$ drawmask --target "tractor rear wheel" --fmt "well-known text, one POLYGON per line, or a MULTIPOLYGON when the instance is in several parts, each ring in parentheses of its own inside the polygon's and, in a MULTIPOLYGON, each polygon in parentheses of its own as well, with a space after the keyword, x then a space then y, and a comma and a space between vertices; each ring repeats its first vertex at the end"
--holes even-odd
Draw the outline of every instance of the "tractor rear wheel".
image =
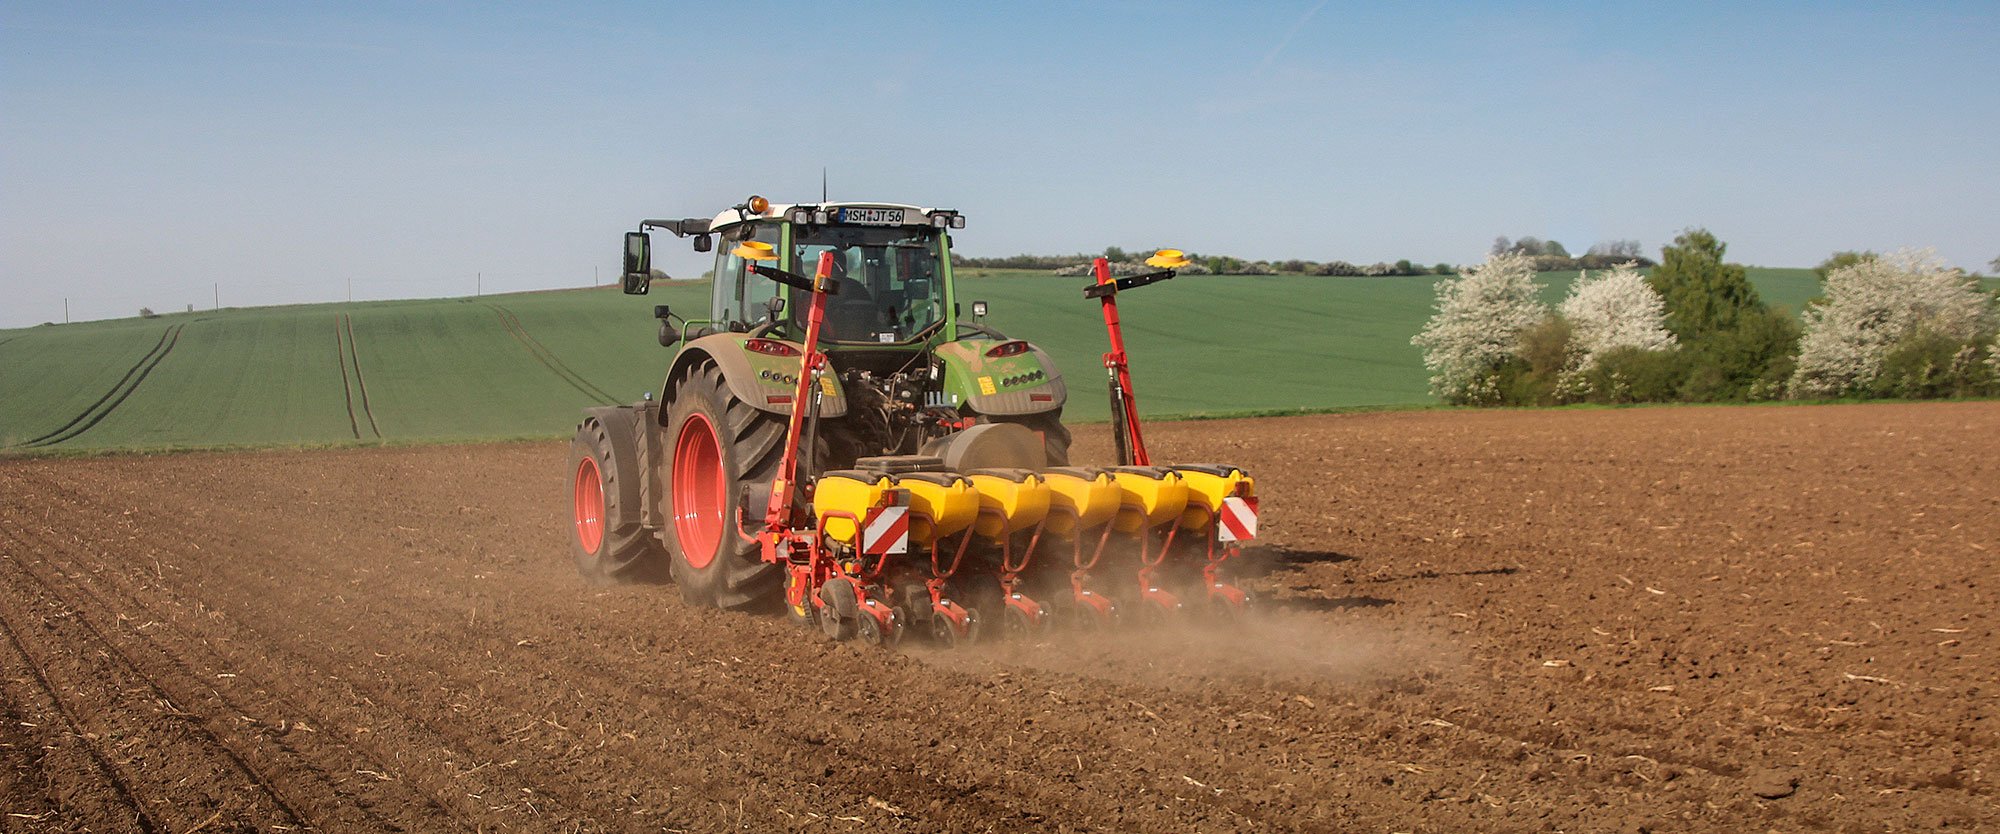
POLYGON ((687 600, 734 610, 767 607, 781 598, 783 573, 779 565, 763 562, 758 545, 742 537, 739 522, 744 501, 767 496, 782 458, 787 423, 777 416, 754 408, 732 394, 717 365, 703 360, 680 379, 667 418, 667 527, 672 575, 687 600))
POLYGON ((590 583, 602 585, 623 582, 665 581, 667 556, 657 540, 642 526, 638 479, 642 476, 632 444, 636 423, 621 410, 585 418, 572 441, 569 460, 573 505, 571 552, 581 575, 590 583))

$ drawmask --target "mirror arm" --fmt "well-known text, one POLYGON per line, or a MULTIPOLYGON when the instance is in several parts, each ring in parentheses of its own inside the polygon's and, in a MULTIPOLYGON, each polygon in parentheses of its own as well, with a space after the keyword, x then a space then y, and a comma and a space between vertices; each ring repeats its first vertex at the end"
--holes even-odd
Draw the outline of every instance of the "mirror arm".
POLYGON ((706 218, 686 218, 675 220, 651 219, 642 220, 640 226, 642 231, 649 228, 663 229, 672 233, 678 237, 687 237, 693 235, 707 234, 710 230, 711 220, 706 218))

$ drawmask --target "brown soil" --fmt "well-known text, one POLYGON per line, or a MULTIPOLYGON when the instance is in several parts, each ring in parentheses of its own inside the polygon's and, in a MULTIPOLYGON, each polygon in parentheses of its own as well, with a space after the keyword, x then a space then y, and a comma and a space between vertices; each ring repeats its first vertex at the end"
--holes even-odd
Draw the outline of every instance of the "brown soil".
MULTIPOLYGON (((464 830, 1189 831, 1862 831, 2000 827, 2000 658, 1990 562, 2000 549, 2000 403, 1877 406, 1391 414, 1157 425, 1150 440, 1161 457, 1237 461, 1261 475, 1266 539, 1249 573, 1269 613, 1243 628, 1178 627, 953 651, 832 645, 779 619, 689 608, 669 587, 587 589, 568 563, 562 444, 0 461, 0 831, 464 830)), ((1079 437, 1080 458, 1106 454, 1101 429, 1079 437)))

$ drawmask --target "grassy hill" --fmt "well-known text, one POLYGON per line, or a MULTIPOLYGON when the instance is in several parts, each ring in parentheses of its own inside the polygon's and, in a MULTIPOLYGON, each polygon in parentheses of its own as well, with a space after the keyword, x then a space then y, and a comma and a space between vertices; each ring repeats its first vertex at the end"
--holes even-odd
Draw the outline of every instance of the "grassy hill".
MULTIPOLYGON (((634 400, 658 387, 670 353, 656 344, 650 306, 661 302, 689 312, 707 309, 707 282, 666 282, 642 299, 602 288, 468 298, 236 309, 0 331, 0 451, 316 444, 567 435, 584 406, 634 400)), ((1408 341, 1431 312, 1433 278, 1184 277, 1120 297, 1142 414, 1163 417, 1296 409, 1415 405, 1432 403, 1419 353, 1408 341)), ((1085 279, 973 270, 959 282, 960 301, 989 301, 987 324, 1050 349, 1071 384, 1070 420, 1104 420, 1107 413, 1100 354, 1107 348, 1098 307, 1080 296, 1085 279)), ((1751 276, 1768 301, 1797 309, 1818 290, 1810 270, 1751 269, 1751 276)), ((1545 274, 1550 301, 1560 300, 1574 274, 1545 274)))

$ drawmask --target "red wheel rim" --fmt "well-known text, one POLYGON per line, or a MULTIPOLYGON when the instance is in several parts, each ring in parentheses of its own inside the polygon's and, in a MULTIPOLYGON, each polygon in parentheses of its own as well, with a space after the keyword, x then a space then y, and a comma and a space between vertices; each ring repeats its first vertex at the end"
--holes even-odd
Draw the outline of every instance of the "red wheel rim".
POLYGON ((574 492, 574 522, 578 541, 584 551, 593 554, 597 553, 603 539, 605 502, 599 468, 594 458, 586 457, 580 461, 575 475, 574 492))
POLYGON ((672 492, 672 512, 680 548, 689 566, 696 569, 706 568, 716 556, 725 528, 726 493, 725 474, 718 441, 712 423, 701 414, 690 414, 682 427, 675 444, 672 492))

